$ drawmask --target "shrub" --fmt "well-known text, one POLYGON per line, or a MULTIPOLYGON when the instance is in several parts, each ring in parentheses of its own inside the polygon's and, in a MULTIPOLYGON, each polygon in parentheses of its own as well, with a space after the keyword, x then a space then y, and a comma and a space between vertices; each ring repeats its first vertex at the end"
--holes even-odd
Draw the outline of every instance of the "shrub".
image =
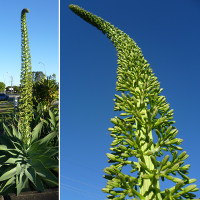
POLYGON ((48 110, 53 104, 57 99, 58 101, 58 85, 54 79, 51 79, 51 77, 45 77, 40 81, 36 82, 33 87, 34 106, 35 110, 40 103, 44 108, 48 110))

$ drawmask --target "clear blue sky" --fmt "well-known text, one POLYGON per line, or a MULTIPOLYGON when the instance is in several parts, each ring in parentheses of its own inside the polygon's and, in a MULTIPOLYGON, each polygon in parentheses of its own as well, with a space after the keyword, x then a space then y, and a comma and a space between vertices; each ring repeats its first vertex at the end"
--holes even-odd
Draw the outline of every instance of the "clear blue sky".
POLYGON ((28 8, 31 13, 27 13, 27 22, 29 37, 31 57, 32 57, 32 71, 42 71, 48 75, 56 74, 58 81, 59 79, 59 0, 20 0, 14 1, 12 0, 0 1, 0 25, 1 29, 0 34, 0 56, 1 54, 0 65, 1 70, 0 81, 5 82, 7 86, 11 84, 11 76, 13 76, 13 85, 19 85, 20 81, 21 59, 21 10, 24 8, 28 8))
MULTIPOLYGON (((200 108, 199 104, 200 96, 200 21, 200 2, 197 0, 172 0, 164 1, 156 0, 152 1, 146 0, 134 0, 130 1, 110 0, 105 0, 97 1, 91 0, 81 1, 77 0, 69 1, 61 0, 61 96, 61 147, 60 151, 61 165, 61 199, 80 200, 103 200, 107 197, 100 189, 106 186, 106 181, 102 177, 104 173, 103 169, 108 166, 106 154, 109 150, 112 140, 107 129, 112 126, 110 119, 117 114, 113 111, 114 105, 113 99, 115 92, 117 62, 117 58, 115 49, 109 40, 98 30, 75 15, 67 6, 72 3, 76 4, 97 15, 103 18, 122 30, 135 40, 138 45, 142 50, 144 56, 150 64, 161 85, 164 89, 163 93, 174 112, 174 116, 176 121, 176 126, 179 131, 178 137, 184 140, 181 146, 190 156, 185 162, 191 164, 189 177, 198 179, 196 183, 200 188, 200 174, 199 170, 200 162, 200 131, 199 127, 200 121, 200 108)), ((200 192, 197 192, 197 197, 200 197, 200 192)), ((162 187, 168 187, 167 183, 162 187)))

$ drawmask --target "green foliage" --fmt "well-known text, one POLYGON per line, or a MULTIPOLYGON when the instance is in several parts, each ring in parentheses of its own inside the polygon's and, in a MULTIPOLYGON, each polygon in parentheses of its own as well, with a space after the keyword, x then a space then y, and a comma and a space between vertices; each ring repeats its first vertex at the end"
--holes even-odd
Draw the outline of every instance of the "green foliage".
POLYGON ((59 144, 59 114, 58 109, 53 109, 51 110, 53 111, 49 110, 49 114, 50 118, 49 119, 45 121, 47 125, 48 129, 48 132, 56 132, 57 134, 57 138, 54 138, 56 139, 52 141, 52 146, 58 146, 59 144))
POLYGON ((41 137, 45 137, 49 132, 57 132, 57 137, 56 137, 51 141, 50 145, 55 146, 57 146, 59 143, 58 139, 59 133, 59 111, 57 107, 57 105, 52 106, 49 110, 44 109, 42 105, 40 103, 35 111, 34 109, 34 117, 32 122, 31 125, 32 128, 36 126, 40 121, 42 121, 44 122, 43 126, 41 130, 41 137))
POLYGON ((0 133, 4 132, 3 131, 3 123, 6 123, 10 124, 14 121, 15 121, 14 109, 13 102, 8 102, 7 104, 1 105, 0 106, 0 133))
POLYGON ((18 196, 22 190, 23 191, 34 189, 38 191, 43 191, 47 187, 58 186, 58 173, 56 176, 52 170, 58 169, 58 159, 54 159, 58 156, 58 146, 49 146, 49 144, 53 138, 57 136, 57 132, 53 131, 44 138, 40 139, 40 133, 44 122, 40 122, 33 130, 30 136, 30 142, 28 146, 22 139, 23 135, 12 125, 12 131, 6 126, 4 125, 5 132, 1 135, 0 140, 0 164, 0 194, 6 195, 9 192, 15 192, 18 196))
POLYGON ((21 43, 21 71, 21 97, 19 101, 19 110, 20 124, 19 128, 23 135, 23 141, 24 139, 27 143, 31 142, 29 140, 31 130, 30 127, 30 122, 32 121, 33 111, 32 93, 32 89, 33 85, 32 80, 31 58, 29 44, 28 33, 26 21, 26 13, 30 11, 27 9, 23 9, 21 13, 21 36, 22 40, 21 43))
MULTIPOLYGON (((21 80, 21 97, 19 107, 19 114, 16 110, 1 120, 1 124, 3 124, 3 130, 1 130, 0 143, 0 194, 4 195, 15 192, 18 196, 23 191, 36 190, 40 192, 44 191, 45 188, 54 187, 58 187, 58 161, 59 127, 59 116, 58 109, 49 106, 47 110, 42 106, 34 114, 33 111, 32 90, 33 88, 31 66, 31 60, 26 22, 26 13, 29 12, 28 9, 23 9, 21 15, 22 37, 22 57, 21 80), (2 122, 3 120, 7 125, 2 122)), ((49 85, 52 85, 51 79, 49 85)), ((13 104, 12 109, 13 111, 13 104)))
POLYGON ((54 74, 50 75, 50 78, 56 80, 56 74, 52 73, 54 74))
POLYGON ((40 81, 36 82, 33 87, 34 106, 35 108, 39 104, 43 105, 44 108, 48 110, 53 104, 57 99, 58 101, 58 84, 57 84, 55 79, 53 79, 50 77, 45 77, 40 81))
POLYGON ((86 21, 100 30, 111 40, 117 51, 118 61, 116 90, 121 92, 115 95, 115 105, 114 110, 120 112, 120 116, 112 118, 113 127, 109 129, 113 138, 113 141, 110 148, 111 152, 107 154, 108 162, 112 164, 104 169, 107 186, 101 190, 109 194, 106 198, 116 200, 124 200, 127 196, 136 199, 155 200, 153 199, 164 200, 193 199, 197 196, 192 193, 198 190, 196 185, 189 185, 196 181, 196 179, 191 179, 187 176, 190 165, 184 165, 185 160, 188 156, 185 151, 179 154, 182 149, 180 146, 182 139, 176 137, 178 130, 175 128, 173 118, 173 110, 170 110, 170 107, 165 98, 161 93, 162 89, 150 66, 144 58, 140 49, 132 39, 126 34, 106 21, 75 5, 69 5, 71 10, 86 21), (174 186, 161 192, 160 186, 161 181, 166 179, 172 181, 174 186), (125 173, 124 168, 129 165, 131 169, 130 173, 125 173))
POLYGON ((32 72, 32 74, 33 82, 37 82, 42 80, 45 76, 43 72, 41 71, 34 71, 36 72, 32 72))
POLYGON ((5 88, 5 84, 6 83, 0 82, 0 91, 3 92, 4 92, 5 88))

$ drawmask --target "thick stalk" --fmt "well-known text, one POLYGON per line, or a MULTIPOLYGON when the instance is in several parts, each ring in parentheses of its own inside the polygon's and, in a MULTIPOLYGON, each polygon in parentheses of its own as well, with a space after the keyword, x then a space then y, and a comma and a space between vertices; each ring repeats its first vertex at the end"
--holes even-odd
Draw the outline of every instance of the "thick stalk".
MULTIPOLYGON (((142 177, 146 172, 145 173, 144 169, 140 168, 140 178, 142 181, 141 185, 139 187, 140 194, 144 196, 145 198, 145 200, 162 200, 160 193, 159 178, 158 181, 155 177, 152 179, 142 179, 142 177)), ((146 132, 148 131, 145 126, 142 126, 137 123, 136 122, 137 130, 138 130, 137 133, 139 138, 140 144, 141 152, 144 152, 147 147, 148 143, 146 142, 152 140, 153 140, 152 131, 146 132)), ((147 168, 153 172, 154 171, 156 172, 157 169, 152 162, 152 161, 149 155, 143 155, 137 160, 146 164, 147 168)), ((146 109, 143 109, 142 113, 146 113, 142 117, 144 121, 146 117, 147 119, 146 109)), ((149 149, 152 150, 154 146, 153 143, 149 149)))

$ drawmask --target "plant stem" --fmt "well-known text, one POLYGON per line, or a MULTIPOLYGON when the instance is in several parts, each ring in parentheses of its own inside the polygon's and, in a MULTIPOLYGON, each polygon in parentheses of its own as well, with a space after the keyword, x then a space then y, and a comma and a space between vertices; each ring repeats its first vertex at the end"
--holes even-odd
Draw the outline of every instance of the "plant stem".
MULTIPOLYGON (((139 187, 140 194, 144 196, 145 198, 145 200, 162 200, 162 198, 159 191, 160 191, 160 189, 159 180, 158 180, 153 177, 153 179, 142 179, 142 176, 146 173, 142 168, 138 169, 141 171, 140 176, 140 178, 142 181, 141 185, 139 187)), ((152 131, 148 131, 145 125, 142 126, 140 125, 136 122, 137 129, 136 133, 139 138, 140 143, 139 145, 141 149, 141 152, 144 152, 147 147, 148 143, 147 141, 149 141, 153 140, 152 131)), ((145 165, 146 163, 147 168, 153 172, 157 170, 157 167, 153 164, 149 155, 143 155, 138 159, 139 163, 141 160, 145 165)), ((143 118, 144 121, 146 117, 147 118, 146 110, 147 108, 147 104, 142 111, 144 113, 145 113, 142 118, 143 118)), ((152 150, 154 146, 154 144, 153 143, 149 149, 152 150)))

